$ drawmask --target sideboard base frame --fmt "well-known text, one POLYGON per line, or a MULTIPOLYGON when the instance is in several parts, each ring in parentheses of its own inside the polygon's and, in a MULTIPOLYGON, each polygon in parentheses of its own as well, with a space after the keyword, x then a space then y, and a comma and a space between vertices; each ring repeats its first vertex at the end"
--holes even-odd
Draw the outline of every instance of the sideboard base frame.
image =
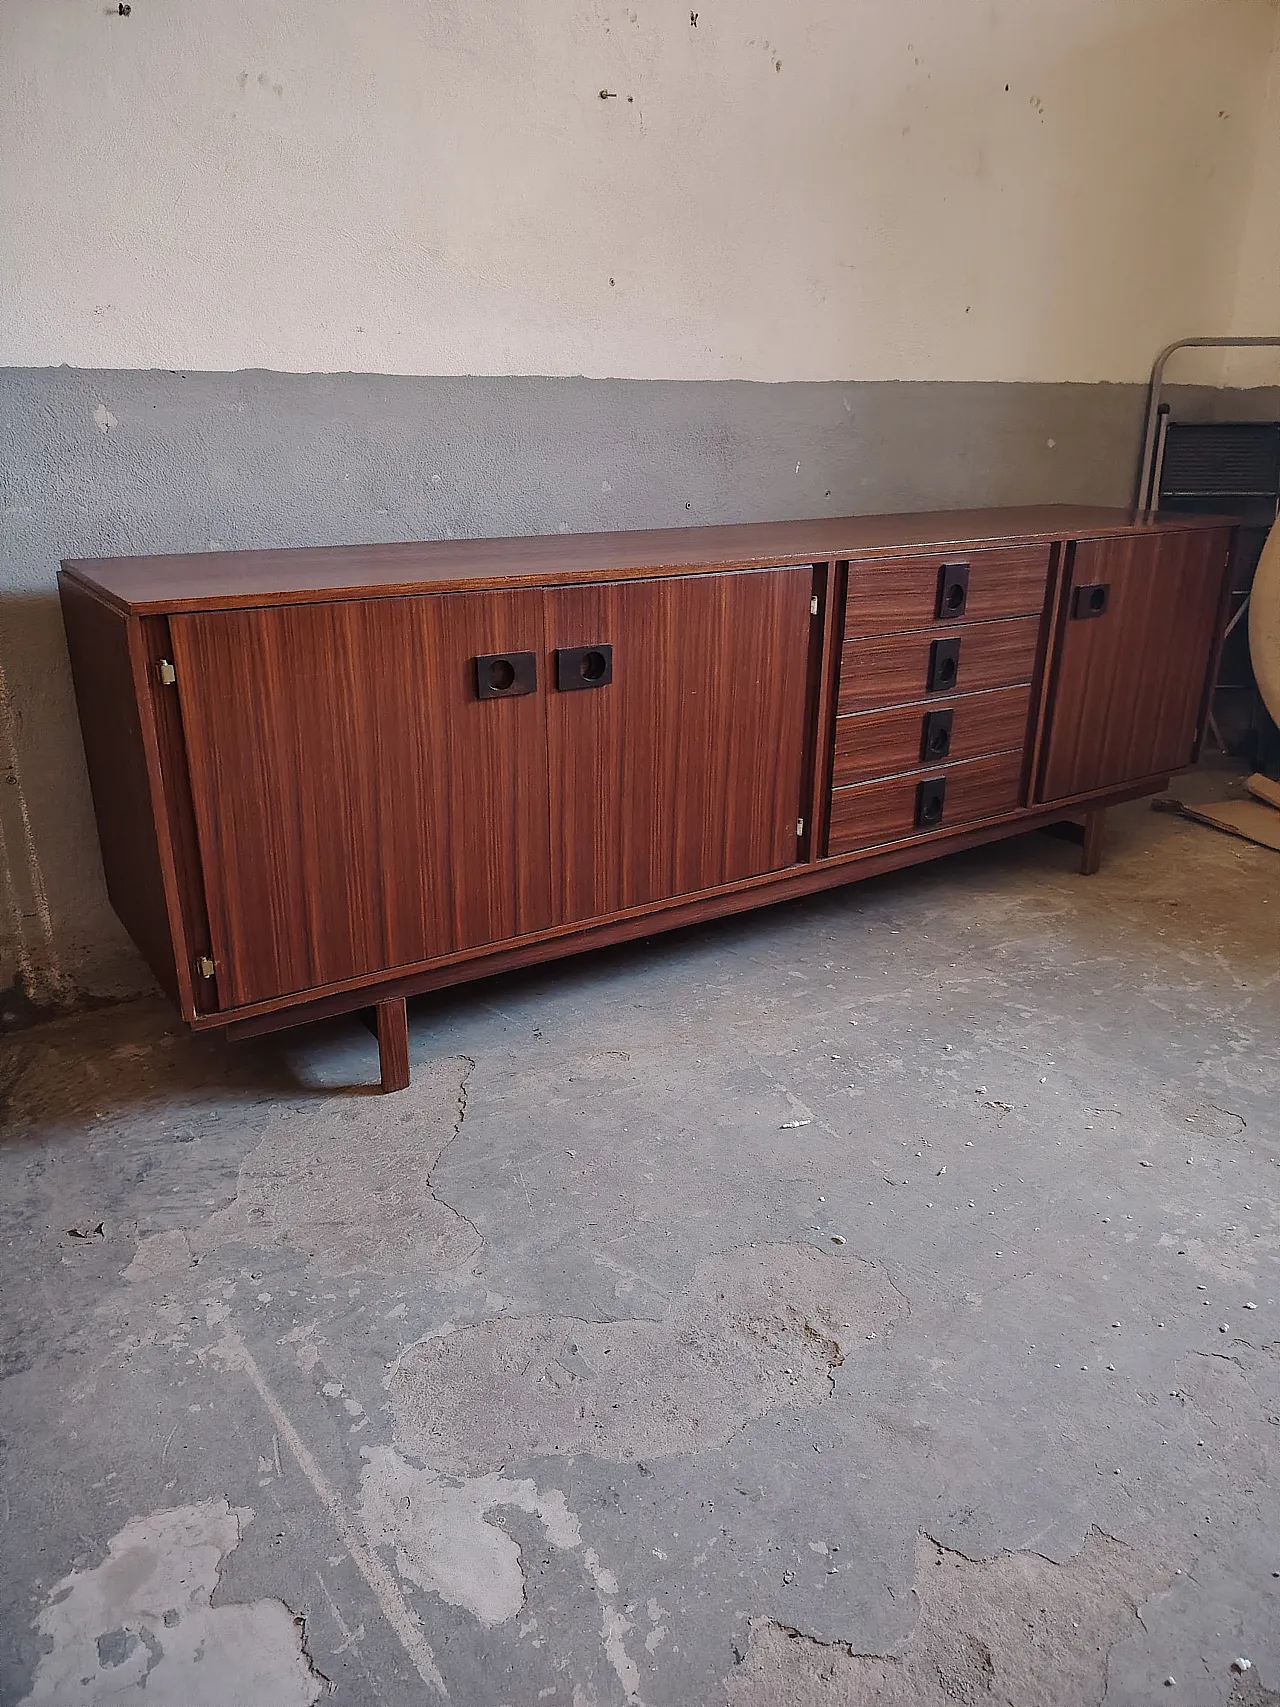
MULTIPOLYGON (((1023 811, 1001 821, 842 859, 835 859, 746 887, 690 899, 666 907, 566 933, 427 968, 389 980, 228 1021, 222 1016, 199 1016, 192 1024, 196 1030, 222 1029, 229 1040, 254 1038, 351 1012, 365 1012, 378 1039, 382 1090, 404 1089, 408 1086, 407 998, 499 976, 556 959, 578 955, 835 888, 1065 822, 1062 802, 1048 809, 1023 811)), ((1171 778, 1150 778, 1091 804, 1086 814, 1080 872, 1090 876, 1098 870, 1102 828, 1107 808, 1163 791, 1171 778)))

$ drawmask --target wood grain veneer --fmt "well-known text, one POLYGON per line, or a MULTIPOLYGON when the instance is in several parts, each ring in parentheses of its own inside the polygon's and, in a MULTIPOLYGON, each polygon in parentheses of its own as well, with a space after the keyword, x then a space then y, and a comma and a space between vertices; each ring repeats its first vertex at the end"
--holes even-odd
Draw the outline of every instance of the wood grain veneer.
POLYGON ((1138 773, 1179 769, 1192 761, 1209 657, 1213 654, 1231 538, 1229 530, 1221 529, 1081 542, 1075 546, 1061 612, 1039 799, 1048 800, 1104 787, 1138 773), (1074 590, 1083 586, 1107 586, 1110 598, 1105 613, 1096 617, 1073 615, 1074 590))
MULTIPOLYGON (((1041 829, 1062 819, 1066 802, 1017 811, 975 825, 925 836, 913 835, 883 848, 863 849, 705 895, 677 900, 656 911, 646 909, 530 941, 483 950, 476 954, 387 978, 378 988, 384 994, 411 996, 445 989, 480 978, 494 977, 550 960, 611 947, 651 935, 656 930, 675 930, 847 885, 990 843, 1017 833, 1041 829)), ((251 1037, 364 1007, 368 997, 364 989, 327 992, 297 1003, 266 1004, 239 1016, 197 1018, 194 1030, 224 1026, 229 1037, 251 1037)), ((1160 792, 1171 780, 1167 776, 1146 778, 1106 796, 1104 806, 1160 792)))
POLYGON ((840 854, 899 840, 913 834, 934 835, 937 831, 1010 812, 1019 805, 1022 773, 1022 747, 1012 751, 953 764, 920 768, 902 775, 833 790, 828 853, 840 854), (923 778, 946 777, 946 794, 943 818, 935 830, 916 830, 917 789, 923 778))
POLYGON ((1040 615, 1044 603, 1050 553, 1048 545, 1039 544, 998 549, 958 550, 920 557, 890 558, 850 565, 845 621, 846 637, 911 629, 949 620, 968 622, 1028 614, 1040 615), (962 618, 938 613, 939 578, 945 564, 962 563, 968 568, 968 585, 962 618))
MULTIPOLYGON (((711 527, 488 540, 471 540, 71 560, 63 568, 137 614, 160 614, 249 603, 304 602, 437 591, 553 584, 589 578, 619 579, 674 572, 694 573, 875 555, 897 556, 960 546, 1044 542, 1131 533, 1141 536, 1159 533, 1170 524, 1129 510, 1080 506, 1042 506, 839 518, 711 527)), ((1211 518, 1179 516, 1174 524, 1182 530, 1214 525, 1211 518)))
POLYGON ((165 816, 153 784, 154 739, 148 740, 143 723, 151 714, 145 669, 137 632, 119 612, 66 575, 59 577, 59 594, 108 894, 113 907, 163 989, 178 1005, 191 1009, 190 981, 175 949, 176 894, 172 857, 165 843, 165 816))
POLYGON ((543 595, 543 648, 612 643, 613 680, 601 688, 546 694, 553 921, 583 920, 789 866, 797 860, 814 571, 806 567, 552 589, 543 595))
POLYGON ((1106 809, 1089 810, 1085 813, 1080 869, 1081 876, 1095 875, 1099 869, 1106 824, 1106 809))
POLYGON ((381 1089, 385 1093, 407 1088, 410 1082, 410 1067, 406 1004, 404 996, 378 1000, 375 1006, 375 1033, 378 1040, 381 1089))
POLYGON ((900 706, 841 717, 836 722, 833 786, 846 786, 919 767, 926 757, 922 743, 924 720, 934 711, 950 711, 952 720, 948 751, 940 762, 961 760, 1022 747, 1027 733, 1031 692, 1029 684, 964 695, 944 696, 900 706))
POLYGON ((909 633, 862 637, 844 642, 839 693, 840 715, 938 696, 927 693, 931 649, 935 642, 956 639, 962 642, 953 692, 972 692, 1002 686, 1030 683, 1034 669, 1041 618, 1035 616, 964 625, 948 624, 909 633))
POLYGON ((823 844, 832 752, 829 731, 833 725, 839 648, 837 639, 843 602, 844 566, 817 564, 814 568, 814 587, 811 603, 807 689, 803 744, 801 830, 798 839, 798 859, 809 860, 815 848, 823 844))
POLYGON ((535 931, 553 921, 543 695, 479 700, 473 682, 475 656, 538 647, 543 627, 542 594, 519 591, 275 607, 174 616, 171 626, 220 999, 228 1008, 535 931))
POLYGON ((174 895, 168 909, 181 1012, 188 1020, 196 1011, 217 1011, 219 999, 216 979, 199 975, 196 963, 212 955, 205 886, 190 788, 185 736, 178 695, 159 678, 162 662, 173 657, 168 620, 161 617, 149 617, 130 622, 139 679, 146 687, 139 697, 154 730, 153 799, 157 800, 162 849, 172 858, 174 895))

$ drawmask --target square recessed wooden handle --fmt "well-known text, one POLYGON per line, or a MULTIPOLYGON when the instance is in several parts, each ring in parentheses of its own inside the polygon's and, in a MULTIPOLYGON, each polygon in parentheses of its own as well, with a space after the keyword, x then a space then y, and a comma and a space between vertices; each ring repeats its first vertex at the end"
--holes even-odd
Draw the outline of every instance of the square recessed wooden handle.
POLYGON ((947 758, 949 754, 954 714, 953 708, 946 708, 929 712, 924 715, 920 756, 922 764, 936 763, 947 758))
POLYGON ((613 681, 613 656, 611 644, 599 643, 595 645, 556 649, 556 687, 563 692, 602 687, 613 681))
POLYGON ((1110 585, 1106 583, 1080 584, 1073 590, 1071 613, 1073 619, 1083 619, 1103 616, 1108 608, 1109 602, 1110 585))
POLYGON ((475 657, 476 687, 477 697, 481 699, 512 698, 534 693, 537 687, 536 654, 530 651, 480 656, 475 657))
POLYGON ((960 618, 965 612, 969 582, 970 566, 968 562, 943 563, 939 575, 939 583, 935 611, 936 618, 940 620, 960 618))
POLYGON ((946 692, 954 689, 957 683, 961 645, 960 637, 931 642, 926 690, 931 693, 946 692))
POLYGON ((933 828, 941 825, 945 806, 946 776, 923 779, 918 786, 915 820, 916 826, 923 829, 933 828))

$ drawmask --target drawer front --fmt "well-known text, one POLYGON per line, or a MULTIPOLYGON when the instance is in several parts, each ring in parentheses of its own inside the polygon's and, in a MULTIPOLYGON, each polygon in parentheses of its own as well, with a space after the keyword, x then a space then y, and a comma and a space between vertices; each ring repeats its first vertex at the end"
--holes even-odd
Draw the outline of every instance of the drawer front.
POLYGON ((827 852, 831 856, 941 831, 1011 812, 1020 804, 1023 754, 1019 750, 833 790, 827 852), (945 779, 945 793, 939 810, 925 826, 918 819, 922 783, 926 788, 937 779, 945 779))
POLYGON ((836 725, 833 784, 837 788, 930 765, 964 760, 1024 747, 1030 702, 1030 687, 1026 685, 964 695, 934 698, 924 702, 838 718, 836 725))
POLYGON ((1045 598, 1050 555, 1048 546, 1026 546, 849 564, 845 622, 845 636, 882 633, 961 621, 981 621, 1041 612, 1045 598))
POLYGON ((936 629, 847 640, 843 645, 838 710, 841 715, 929 698, 936 693, 966 693, 1030 682, 1034 669, 1040 620, 1038 615, 970 625, 941 625, 936 629), (934 648, 958 641, 953 671, 930 671, 936 657, 934 648))

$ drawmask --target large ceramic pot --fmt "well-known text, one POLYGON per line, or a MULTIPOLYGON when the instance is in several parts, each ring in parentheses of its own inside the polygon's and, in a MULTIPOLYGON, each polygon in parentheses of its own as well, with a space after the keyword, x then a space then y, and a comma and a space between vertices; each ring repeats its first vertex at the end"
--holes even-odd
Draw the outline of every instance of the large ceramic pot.
POLYGON ((1256 570, 1249 610, 1249 641, 1254 674, 1262 698, 1273 720, 1280 724, 1280 520, 1272 528, 1256 570))

